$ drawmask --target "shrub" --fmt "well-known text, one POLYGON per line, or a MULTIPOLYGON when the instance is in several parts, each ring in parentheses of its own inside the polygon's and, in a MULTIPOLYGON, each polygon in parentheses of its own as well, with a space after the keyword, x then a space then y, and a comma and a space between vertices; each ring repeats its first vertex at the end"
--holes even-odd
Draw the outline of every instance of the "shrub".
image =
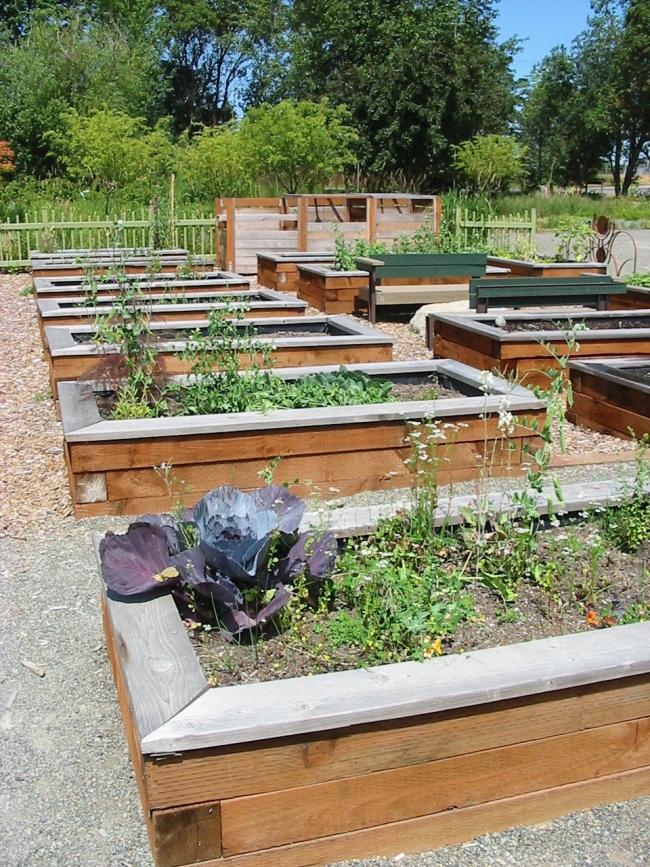
POLYGON ((524 173, 523 162, 526 151, 512 136, 493 135, 477 136, 470 140, 463 142, 454 148, 454 166, 472 189, 480 194, 489 194, 499 192, 521 181, 524 173))
POLYGON ((47 134, 53 151, 70 179, 109 194, 128 189, 144 188, 152 189, 155 184, 166 178, 174 165, 174 149, 165 120, 161 120, 152 128, 148 128, 144 119, 106 108, 92 110, 91 114, 83 115, 71 108, 63 114, 63 131, 52 130, 47 134))
POLYGON ((241 123, 240 129, 251 171, 256 177, 279 183, 286 193, 308 192, 321 189, 329 183, 335 175, 354 163, 354 149, 359 137, 350 124, 350 114, 344 105, 332 107, 326 98, 319 102, 284 100, 274 105, 264 104, 257 108, 250 108, 241 123))
POLYGON ((183 146, 179 152, 178 172, 180 182, 191 199, 203 199, 207 196, 214 197, 237 197, 259 194, 258 184, 246 159, 241 134, 235 124, 227 124, 219 127, 203 127, 190 141, 186 135, 182 141, 183 146))

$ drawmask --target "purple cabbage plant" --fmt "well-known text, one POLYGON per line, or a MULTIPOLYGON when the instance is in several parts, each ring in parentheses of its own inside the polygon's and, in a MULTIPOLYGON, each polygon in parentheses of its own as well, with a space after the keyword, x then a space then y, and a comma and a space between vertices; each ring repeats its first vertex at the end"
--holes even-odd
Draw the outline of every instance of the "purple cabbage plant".
POLYGON ((248 494, 230 486, 220 486, 206 494, 194 508, 177 517, 169 514, 147 515, 132 523, 125 534, 106 533, 100 544, 102 577, 109 591, 117 597, 136 597, 155 592, 172 592, 182 615, 195 622, 217 626, 228 638, 250 631, 267 622, 291 600, 294 581, 302 577, 309 588, 319 585, 333 570, 337 553, 336 538, 330 533, 298 532, 305 507, 304 501, 288 492, 285 487, 271 485, 248 494))

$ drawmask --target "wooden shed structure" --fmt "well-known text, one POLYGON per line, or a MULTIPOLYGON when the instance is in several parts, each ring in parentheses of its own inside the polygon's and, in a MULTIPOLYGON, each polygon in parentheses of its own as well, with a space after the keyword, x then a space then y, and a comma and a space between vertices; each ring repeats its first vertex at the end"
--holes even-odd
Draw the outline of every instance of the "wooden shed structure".
POLYGON ((352 194, 306 194, 269 198, 225 198, 215 200, 217 223, 215 253, 218 265, 241 274, 256 274, 257 253, 278 253, 284 251, 332 251, 334 247, 334 225, 348 241, 358 238, 389 242, 400 235, 412 232, 425 222, 439 233, 441 218, 441 200, 439 196, 396 193, 356 193, 352 194))

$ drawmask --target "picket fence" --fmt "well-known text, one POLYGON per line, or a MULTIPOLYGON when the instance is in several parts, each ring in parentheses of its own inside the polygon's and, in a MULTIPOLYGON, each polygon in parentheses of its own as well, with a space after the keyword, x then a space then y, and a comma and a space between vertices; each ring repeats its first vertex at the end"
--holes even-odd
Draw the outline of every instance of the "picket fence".
MULTIPOLYGON (((0 269, 29 266, 29 250, 54 251, 61 249, 90 249, 116 246, 134 248, 153 247, 154 221, 152 215, 147 209, 120 215, 111 219, 95 216, 72 219, 45 209, 38 214, 27 214, 26 219, 0 223, 0 269)), ((216 221, 215 216, 200 216, 176 213, 167 226, 163 246, 184 248, 194 255, 214 256, 216 221)))
POLYGON ((481 214, 458 207, 456 211, 456 233, 462 240, 463 245, 470 246, 473 241, 479 241, 488 244, 492 250, 513 250, 523 242, 534 245, 536 230, 536 209, 519 213, 494 216, 481 214))

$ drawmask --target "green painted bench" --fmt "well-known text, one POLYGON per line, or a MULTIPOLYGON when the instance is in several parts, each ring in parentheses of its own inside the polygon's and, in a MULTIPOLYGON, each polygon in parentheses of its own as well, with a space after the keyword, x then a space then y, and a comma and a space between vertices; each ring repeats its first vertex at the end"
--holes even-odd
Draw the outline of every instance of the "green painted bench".
POLYGON ((378 258, 356 258, 357 269, 369 272, 369 289, 360 289, 358 298, 367 304, 369 321, 375 323, 377 305, 422 305, 439 301, 455 300, 458 290, 453 288, 453 282, 468 282, 473 277, 479 277, 486 273, 487 255, 478 253, 444 254, 390 253, 378 258), (439 277, 447 279, 448 285, 437 285, 425 282, 439 277), (395 279, 404 280, 404 284, 393 284, 395 279), (391 280, 389 284, 384 284, 384 280, 391 280))
POLYGON ((470 284, 470 307, 480 313, 486 313, 491 306, 516 308, 577 305, 595 307, 600 310, 607 310, 609 295, 624 293, 627 287, 623 284, 614 282, 612 277, 601 275, 583 275, 578 277, 562 278, 517 277, 506 279, 471 279, 470 284))

